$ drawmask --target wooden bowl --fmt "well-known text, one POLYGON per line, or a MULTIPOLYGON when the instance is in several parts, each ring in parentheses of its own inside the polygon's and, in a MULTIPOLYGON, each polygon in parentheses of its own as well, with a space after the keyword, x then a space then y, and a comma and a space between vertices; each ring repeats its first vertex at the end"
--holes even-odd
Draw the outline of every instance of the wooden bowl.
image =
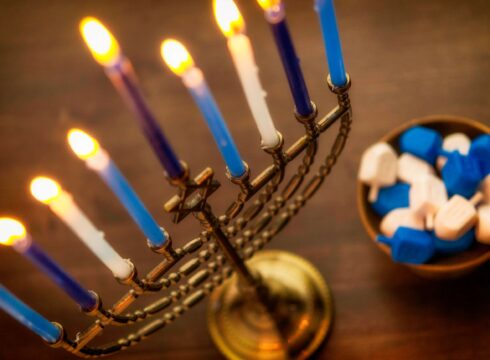
MULTIPOLYGON (((490 260, 490 246, 476 242, 469 250, 458 254, 441 256, 437 256, 429 263, 421 265, 399 264, 407 267, 418 275, 431 278, 449 278, 462 276, 472 271, 490 260)), ((436 115, 418 119, 414 119, 406 123, 392 131, 378 141, 390 143, 394 149, 399 150, 398 141, 400 135, 409 128, 416 125, 421 125, 438 131, 444 136, 457 132, 462 132, 472 138, 484 133, 490 134, 490 127, 471 119, 460 117, 445 115, 436 115)), ((389 247, 376 241, 376 236, 380 233, 379 226, 382 218, 374 212, 367 200, 369 187, 357 181, 357 205, 361 220, 363 225, 370 237, 381 251, 391 258, 391 251, 389 247)))

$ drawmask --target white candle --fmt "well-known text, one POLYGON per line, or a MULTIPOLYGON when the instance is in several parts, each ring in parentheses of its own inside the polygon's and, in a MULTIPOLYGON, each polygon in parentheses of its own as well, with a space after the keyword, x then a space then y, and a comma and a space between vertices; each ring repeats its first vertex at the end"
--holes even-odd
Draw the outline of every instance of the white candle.
POLYGON ((120 279, 127 279, 131 274, 133 269, 132 265, 118 254, 104 238, 104 233, 98 230, 91 222, 76 204, 70 194, 62 189, 56 181, 46 177, 37 177, 31 181, 31 193, 37 200, 47 205, 112 272, 114 276, 120 279))
POLYGON ((248 103, 262 139, 262 146, 265 148, 273 148, 279 144, 280 138, 276 130, 265 99, 266 93, 263 89, 258 76, 258 70, 249 38, 244 33, 245 27, 242 16, 233 0, 214 0, 214 10, 217 22, 224 34, 228 39, 227 45, 237 72, 248 103))

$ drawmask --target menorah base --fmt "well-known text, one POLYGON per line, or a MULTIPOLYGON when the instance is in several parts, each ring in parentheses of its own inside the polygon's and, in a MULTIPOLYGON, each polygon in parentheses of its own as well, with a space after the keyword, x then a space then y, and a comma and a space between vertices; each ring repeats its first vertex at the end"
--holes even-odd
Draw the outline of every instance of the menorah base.
POLYGON ((209 303, 208 319, 211 336, 219 349, 228 359, 306 359, 315 352, 327 336, 332 323, 333 307, 330 291, 318 271, 306 260, 291 253, 280 251, 264 251, 259 253, 247 263, 254 273, 258 273, 268 289, 268 307, 264 306, 254 295, 244 289, 236 275, 213 292, 209 303))

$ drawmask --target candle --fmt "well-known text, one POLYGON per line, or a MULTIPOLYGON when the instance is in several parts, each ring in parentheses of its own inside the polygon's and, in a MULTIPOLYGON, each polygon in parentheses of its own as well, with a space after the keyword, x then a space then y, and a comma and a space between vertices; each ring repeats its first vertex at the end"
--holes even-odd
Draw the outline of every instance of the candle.
POLYGON ((84 243, 112 272, 114 276, 120 279, 127 279, 131 274, 133 270, 133 266, 127 261, 121 258, 117 252, 108 244, 104 237, 104 233, 98 230, 90 221, 77 205, 70 194, 63 190, 57 182, 52 179, 45 177, 37 177, 31 181, 30 190, 35 199, 47 205, 84 243))
POLYGON ((300 65, 300 61, 296 53, 288 27, 285 16, 285 10, 284 3, 280 0, 258 0, 258 2, 265 12, 266 19, 270 25, 279 54, 284 68, 295 105, 297 114, 304 117, 311 115, 314 111, 300 65))
POLYGON ((80 305, 84 311, 89 311, 95 308, 97 302, 95 298, 90 292, 85 289, 69 275, 55 262, 36 244, 31 239, 22 223, 13 218, 0 218, 0 243, 3 245, 11 246, 18 252, 29 260, 42 271, 59 286, 63 289, 64 292, 80 305))
POLYGON ((333 1, 334 0, 315 0, 315 10, 317 11, 319 18, 326 51, 331 80, 333 85, 340 87, 346 84, 347 80, 343 59, 341 46, 333 1))
POLYGON ((245 34, 245 25, 242 17, 235 3, 231 0, 214 0, 214 11, 217 22, 223 33, 227 38, 227 45, 237 72, 248 103, 262 139, 262 146, 265 148, 274 148, 279 144, 280 138, 276 130, 267 105, 265 99, 266 94, 262 87, 258 74, 258 70, 249 38, 245 34))
POLYGON ((126 179, 104 149, 101 148, 97 140, 81 130, 77 129, 71 129, 68 133, 68 141, 71 148, 76 155, 85 162, 88 167, 96 172, 109 187, 113 192, 148 239, 153 247, 162 247, 168 239, 165 233, 159 226, 145 207, 126 179))
POLYGON ((179 42, 175 40, 165 40, 161 46, 161 53, 162 57, 172 71, 176 74, 181 77, 184 84, 188 89, 205 119, 230 173, 234 177, 240 177, 246 172, 246 168, 241 158, 237 148, 211 92, 210 91, 201 70, 195 66, 192 58, 185 47, 179 42))
POLYGON ((18 321, 48 342, 52 344, 57 342, 62 335, 62 330, 57 326, 42 316, 20 300, 0 284, 0 308, 18 321))
POLYGON ((118 42, 102 23, 98 20, 92 17, 87 17, 82 20, 80 24, 80 31, 94 58, 98 63, 104 67, 107 75, 121 96, 135 115, 143 132, 169 177, 174 180, 180 178, 184 175, 185 170, 149 108, 137 84, 136 77, 129 61, 121 52, 118 42))

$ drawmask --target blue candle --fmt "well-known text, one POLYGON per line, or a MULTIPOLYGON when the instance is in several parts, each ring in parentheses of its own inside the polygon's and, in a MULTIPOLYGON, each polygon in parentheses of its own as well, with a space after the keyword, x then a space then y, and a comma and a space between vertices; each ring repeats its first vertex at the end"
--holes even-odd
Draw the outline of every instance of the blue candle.
POLYGON ((325 45, 331 81, 335 86, 339 87, 346 84, 347 80, 342 53, 341 45, 336 18, 333 0, 315 0, 315 9, 318 13, 323 37, 325 45))
POLYGON ((132 73, 132 69, 130 63, 125 59, 113 67, 106 68, 106 72, 115 87, 128 104, 138 120, 142 130, 157 156, 169 177, 173 179, 177 179, 182 177, 185 171, 181 163, 163 132, 150 110, 141 93, 135 81, 135 77, 132 73))
POLYGON ((135 115, 143 132, 169 177, 173 179, 181 178, 184 174, 185 170, 149 108, 137 84, 135 74, 129 61, 122 55, 117 41, 109 31, 95 18, 89 17, 82 20, 80 24, 80 30, 96 61, 100 63, 105 68, 106 72, 116 89, 126 102, 135 115))
POLYGON ((55 343, 60 339, 62 332, 60 328, 42 316, 16 297, 0 284, 0 308, 49 343, 55 343))
POLYGON ((171 69, 178 75, 181 76, 184 83, 190 92, 194 100, 205 119, 230 173, 234 177, 240 177, 246 172, 246 168, 220 111, 208 87, 201 70, 195 67, 191 56, 182 44, 175 40, 167 40, 162 43, 161 51, 162 56, 171 69))
POLYGON ((9 218, 0 218, 0 243, 13 246, 15 250, 28 259, 43 272, 53 281, 62 288, 64 292, 80 305, 81 309, 87 311, 93 309, 96 305, 96 299, 90 292, 85 289, 69 275, 42 250, 39 246, 35 244, 27 233, 24 227, 19 221, 9 218))
POLYGON ((101 148, 97 140, 81 130, 77 129, 71 129, 68 134, 68 141, 72 149, 79 158, 86 161, 87 166, 98 173, 98 174, 113 192, 148 239, 153 247, 162 247, 168 240, 166 233, 160 227, 153 218, 133 189, 116 165, 110 158, 105 150, 101 148))
POLYGON ((288 27, 285 16, 284 4, 279 0, 272 1, 270 0, 258 0, 259 3, 265 11, 265 16, 270 25, 274 38, 284 68, 295 105, 297 114, 305 117, 312 114, 314 110, 310 98, 304 78, 300 65, 300 61, 296 53, 288 27))
POLYGON ((135 222, 154 247, 162 247, 168 239, 165 234, 153 218, 144 205, 131 186, 122 174, 113 161, 109 160, 108 165, 98 173, 100 176, 111 189, 121 202, 135 222))

